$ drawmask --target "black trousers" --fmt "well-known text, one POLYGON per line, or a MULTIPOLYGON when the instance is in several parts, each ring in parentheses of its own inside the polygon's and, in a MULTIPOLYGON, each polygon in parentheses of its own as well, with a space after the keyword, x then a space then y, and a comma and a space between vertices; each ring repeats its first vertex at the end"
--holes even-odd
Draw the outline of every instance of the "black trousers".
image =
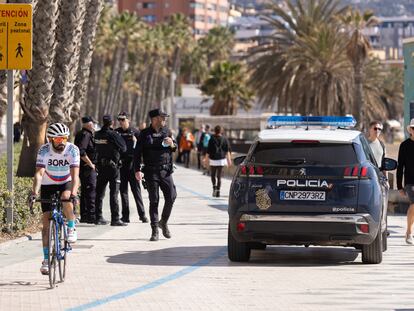
POLYGON ((185 165, 185 167, 189 168, 190 156, 191 150, 183 150, 182 153, 182 160, 185 165))
POLYGON ((211 179, 213 186, 213 188, 220 190, 221 184, 221 179, 223 172, 223 166, 210 166, 211 174, 211 179))
POLYGON ((128 163, 124 163, 126 165, 121 167, 120 172, 121 179, 120 188, 122 208, 122 220, 129 221, 130 219, 129 201, 128 194, 128 185, 130 185, 131 191, 134 197, 137 208, 138 214, 140 218, 144 217, 145 215, 144 205, 142 197, 140 185, 135 176, 135 172, 133 166, 128 163))
POLYGON ((110 193, 110 202, 111 218, 111 222, 115 222, 119 221, 119 200, 118 200, 120 185, 120 175, 119 168, 114 167, 110 166, 105 166, 99 165, 98 170, 96 192, 96 220, 102 219, 102 215, 103 197, 104 199, 107 184, 109 183, 110 193))
POLYGON ((81 220, 85 220, 94 222, 96 213, 95 208, 96 190, 97 176, 96 171, 88 166, 82 166, 80 169, 80 175, 79 173, 81 184, 80 211, 81 220))
POLYGON ((147 188, 149 195, 150 206, 149 211, 151 223, 151 227, 157 226, 159 219, 158 209, 159 201, 159 188, 163 192, 164 200, 165 202, 161 217, 164 221, 168 221, 171 214, 172 208, 177 195, 176 190, 171 173, 164 170, 157 171, 144 171, 144 176, 147 183, 147 188))

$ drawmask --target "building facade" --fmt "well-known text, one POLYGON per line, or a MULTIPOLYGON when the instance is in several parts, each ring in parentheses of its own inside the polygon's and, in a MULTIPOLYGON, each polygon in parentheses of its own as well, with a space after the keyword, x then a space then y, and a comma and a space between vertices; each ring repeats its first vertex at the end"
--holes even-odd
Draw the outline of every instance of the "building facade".
POLYGON ((216 26, 226 26, 228 20, 229 4, 228 0, 118 0, 118 7, 120 11, 129 10, 127 11, 135 12, 145 21, 151 24, 165 21, 169 16, 177 13, 181 13, 189 17, 192 22, 193 32, 197 36, 206 34, 210 29, 216 26))

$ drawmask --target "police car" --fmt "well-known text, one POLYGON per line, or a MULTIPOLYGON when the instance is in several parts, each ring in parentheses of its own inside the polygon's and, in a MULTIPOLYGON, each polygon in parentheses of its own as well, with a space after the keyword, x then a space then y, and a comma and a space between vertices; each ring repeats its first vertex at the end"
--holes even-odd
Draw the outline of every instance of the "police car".
POLYGON ((273 116, 268 119, 268 129, 261 131, 246 156, 239 157, 234 160, 238 166, 231 185, 229 203, 228 256, 231 261, 244 262, 249 260, 252 249, 265 249, 267 245, 297 245, 350 246, 361 250, 363 263, 376 264, 382 262, 382 253, 387 247, 387 224, 388 182, 382 171, 394 170, 398 163, 394 160, 385 158, 382 164, 377 164, 365 136, 360 132, 352 129, 356 123, 354 117, 325 117, 273 116))

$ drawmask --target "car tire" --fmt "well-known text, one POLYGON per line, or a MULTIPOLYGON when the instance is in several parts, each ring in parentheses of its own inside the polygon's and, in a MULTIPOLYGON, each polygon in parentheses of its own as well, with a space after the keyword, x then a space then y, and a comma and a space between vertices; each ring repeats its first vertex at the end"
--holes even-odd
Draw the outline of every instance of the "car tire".
POLYGON ((377 235, 375 239, 371 244, 362 246, 362 262, 365 264, 378 264, 382 262, 383 242, 382 240, 383 234, 381 231, 381 226, 378 231, 377 235))
POLYGON ((382 250, 383 252, 387 251, 387 240, 388 236, 387 234, 387 230, 385 230, 382 234, 382 250))
POLYGON ((237 262, 248 262, 250 258, 251 250, 247 242, 238 242, 233 236, 231 232, 230 228, 228 228, 228 257, 230 261, 237 262))

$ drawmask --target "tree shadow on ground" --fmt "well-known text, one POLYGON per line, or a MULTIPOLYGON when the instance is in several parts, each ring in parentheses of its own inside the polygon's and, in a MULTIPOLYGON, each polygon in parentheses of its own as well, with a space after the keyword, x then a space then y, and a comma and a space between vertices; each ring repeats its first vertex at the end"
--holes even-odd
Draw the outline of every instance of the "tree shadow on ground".
POLYGON ((223 246, 189 246, 187 247, 174 247, 148 251, 132 251, 108 257, 107 262, 117 264, 152 266, 192 266, 205 259, 214 257, 214 259, 209 261, 209 266, 229 267, 236 266, 287 266, 291 267, 334 266, 346 265, 359 263, 354 261, 358 256, 359 252, 352 248, 314 247, 298 247, 288 246, 268 247, 267 250, 253 250, 251 256, 250 261, 246 263, 238 263, 229 261, 227 257, 227 248, 223 246))
MULTIPOLYGON (((50 289, 47 279, 46 278, 44 283, 24 281, 17 281, 19 280, 11 281, 7 281, 3 280, 0 284, 0 290, 3 292, 34 292, 43 291, 49 289, 50 289)), ((58 282, 56 286, 60 285, 59 284, 58 282)))

